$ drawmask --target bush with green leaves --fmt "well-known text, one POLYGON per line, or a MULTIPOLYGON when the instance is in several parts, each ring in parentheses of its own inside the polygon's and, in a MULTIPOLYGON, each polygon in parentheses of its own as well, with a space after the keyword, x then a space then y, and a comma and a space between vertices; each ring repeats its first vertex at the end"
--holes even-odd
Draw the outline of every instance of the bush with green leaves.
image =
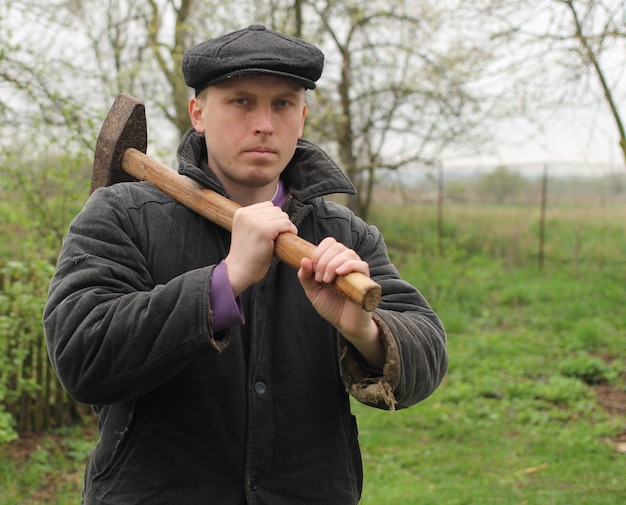
POLYGON ((23 262, 11 261, 0 267, 0 443, 16 439, 16 429, 31 429, 44 427, 50 417, 49 398, 55 391, 54 374, 50 369, 41 319, 45 303, 48 285, 55 267, 46 261, 23 262))
POLYGON ((54 264, 63 238, 68 228, 70 222, 80 209, 88 197, 92 162, 86 153, 70 154, 49 152, 45 145, 39 147, 41 153, 15 147, 13 151, 0 152, 0 232, 3 236, 3 240, 0 244, 0 264, 9 261, 28 261, 32 258, 48 260, 54 264))

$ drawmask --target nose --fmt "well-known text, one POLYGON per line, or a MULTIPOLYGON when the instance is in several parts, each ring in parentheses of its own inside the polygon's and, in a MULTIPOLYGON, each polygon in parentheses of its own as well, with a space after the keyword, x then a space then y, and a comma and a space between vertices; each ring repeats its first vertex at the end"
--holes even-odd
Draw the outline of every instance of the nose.
POLYGON ((255 133, 263 135, 268 135, 272 134, 274 130, 273 123, 273 117, 272 108, 269 106, 263 106, 256 109, 254 116, 254 123, 255 133))

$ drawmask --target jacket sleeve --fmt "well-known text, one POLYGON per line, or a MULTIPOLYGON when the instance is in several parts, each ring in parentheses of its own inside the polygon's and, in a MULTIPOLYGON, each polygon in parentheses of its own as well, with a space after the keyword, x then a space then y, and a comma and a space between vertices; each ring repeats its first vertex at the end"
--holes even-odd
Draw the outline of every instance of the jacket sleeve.
POLYGON ((353 248, 369 263, 371 278, 382 286, 382 294, 379 306, 372 314, 379 328, 386 352, 386 360, 382 375, 373 374, 364 369, 355 349, 346 340, 342 341, 341 363, 344 382, 349 393, 361 402, 379 408, 392 410, 411 406, 430 396, 442 381, 447 371, 448 363, 445 331, 441 322, 426 300, 416 288, 400 278, 398 271, 390 262, 382 236, 375 227, 367 225, 355 216, 353 222, 353 248))
POLYGON ((137 236, 127 212, 128 207, 119 189, 105 188, 95 192, 71 225, 63 244, 55 274, 50 284, 47 303, 43 315, 43 322, 51 362, 62 384, 70 395, 82 403, 107 404, 136 397, 160 385, 182 368, 191 358, 202 352, 209 352, 216 343, 211 338, 208 295, 211 268, 207 267, 185 273, 162 285, 154 285, 145 255, 136 244, 137 236))

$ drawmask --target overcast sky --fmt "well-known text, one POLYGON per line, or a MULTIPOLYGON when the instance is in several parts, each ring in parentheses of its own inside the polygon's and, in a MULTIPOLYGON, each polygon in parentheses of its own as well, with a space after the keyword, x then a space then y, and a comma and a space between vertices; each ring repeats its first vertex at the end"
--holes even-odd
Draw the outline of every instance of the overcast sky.
POLYGON ((463 159, 444 159, 445 165, 472 169, 497 165, 522 165, 540 171, 543 163, 550 163, 555 167, 560 166, 560 170, 576 170, 586 174, 590 169, 587 165, 593 165, 592 170, 613 171, 624 166, 623 156, 617 142, 618 136, 615 124, 604 104, 590 110, 562 111, 558 113, 550 112, 550 116, 545 118, 547 124, 541 128, 524 120, 513 120, 501 124, 494 133, 497 139, 483 153, 463 159))

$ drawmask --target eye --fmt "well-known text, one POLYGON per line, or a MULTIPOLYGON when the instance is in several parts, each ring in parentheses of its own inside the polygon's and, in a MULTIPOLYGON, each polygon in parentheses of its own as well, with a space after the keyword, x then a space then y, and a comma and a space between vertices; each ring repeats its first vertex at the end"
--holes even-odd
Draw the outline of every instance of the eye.
POLYGON ((239 105, 247 105, 249 102, 247 98, 242 97, 234 99, 234 102, 239 105))
POLYGON ((284 99, 281 99, 276 101, 276 105, 279 107, 286 107, 290 105, 290 103, 288 100, 284 99))

